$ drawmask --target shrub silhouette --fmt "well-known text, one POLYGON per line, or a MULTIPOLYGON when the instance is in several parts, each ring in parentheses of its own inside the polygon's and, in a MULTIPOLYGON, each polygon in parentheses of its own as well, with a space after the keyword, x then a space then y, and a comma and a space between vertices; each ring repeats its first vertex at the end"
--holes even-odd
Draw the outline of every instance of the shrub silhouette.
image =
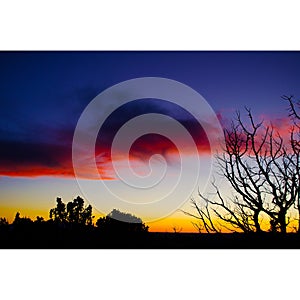
POLYGON ((4 217, 0 217, 0 227, 8 226, 9 224, 5 217, 3 218, 4 217))
POLYGON ((97 227, 102 231, 104 232, 119 233, 139 233, 148 232, 149 227, 144 224, 141 219, 131 214, 122 212, 116 209, 113 209, 107 216, 99 218, 96 223, 97 227))
POLYGON ((45 222, 43 217, 37 216, 35 221, 33 222, 37 224, 43 224, 41 223, 45 222))
POLYGON ((18 212, 17 212, 14 220, 13 223, 14 226, 23 227, 27 227, 27 226, 32 224, 33 222, 30 218, 26 217, 20 217, 20 213, 18 212))

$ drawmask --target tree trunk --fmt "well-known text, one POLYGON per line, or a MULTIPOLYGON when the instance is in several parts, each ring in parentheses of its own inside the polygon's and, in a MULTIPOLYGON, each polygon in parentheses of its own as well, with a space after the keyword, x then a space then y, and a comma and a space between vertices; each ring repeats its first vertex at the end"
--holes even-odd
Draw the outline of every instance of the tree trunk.
POLYGON ((281 233, 286 234, 286 228, 287 224, 286 223, 285 212, 280 212, 278 218, 279 223, 280 227, 280 231, 281 233))
POLYGON ((300 206, 298 206, 298 228, 297 233, 300 234, 300 206))
POLYGON ((259 223, 259 217, 258 219, 260 211, 259 210, 255 210, 257 211, 254 211, 254 215, 253 218, 255 226, 256 232, 259 233, 262 231, 259 223))

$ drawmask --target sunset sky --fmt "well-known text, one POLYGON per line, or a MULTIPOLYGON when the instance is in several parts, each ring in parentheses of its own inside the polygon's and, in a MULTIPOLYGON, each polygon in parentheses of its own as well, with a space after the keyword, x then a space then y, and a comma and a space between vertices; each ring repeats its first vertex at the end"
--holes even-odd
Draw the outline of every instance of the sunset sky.
MULTIPOLYGON (((84 109, 99 93, 112 86, 123 81, 140 77, 160 77, 172 79, 186 84, 202 95, 213 109, 224 127, 238 109, 243 112, 245 106, 250 107, 257 120, 261 119, 270 120, 284 129, 287 112, 287 103, 281 99, 281 95, 293 95, 300 100, 300 52, 0 52, 0 216, 5 216, 11 221, 18 210, 24 216, 34 217, 38 215, 48 218, 49 209, 55 206, 55 197, 62 197, 66 203, 78 195, 84 196, 74 176, 72 161, 72 143, 75 127, 84 109)), ((116 190, 122 190, 122 186, 113 170, 109 154, 113 138, 122 124, 135 117, 147 113, 160 113, 165 114, 181 122, 188 130, 193 138, 205 164, 206 156, 210 150, 208 139, 209 132, 205 132, 187 112, 157 99, 143 99, 127 104, 114 112, 101 129, 105 144, 96 143, 95 153, 103 160, 98 161, 98 168, 103 180, 108 182, 116 190)), ((136 141, 130 151, 130 160, 138 171, 145 172, 143 162, 148 160, 154 154, 162 154, 172 167, 176 166, 174 159, 179 152, 169 139, 154 135, 148 135, 136 141)), ((186 216, 182 212, 177 211, 160 220, 148 223, 151 231, 172 231, 172 227, 182 227, 184 231, 194 231, 191 218, 186 216)), ((126 204, 122 207, 115 207, 105 193, 95 190, 95 197, 102 199, 93 212, 97 216, 109 213, 114 207, 126 212, 126 204)), ((127 211, 137 215, 143 219, 154 219, 158 211, 148 210, 142 207, 134 211, 127 211)), ((145 194, 141 192, 131 196, 141 199, 152 198, 152 194, 145 194)), ((92 184, 96 181, 92 174, 87 172, 83 179, 92 184)), ((188 150, 181 155, 186 155, 191 165, 196 164, 188 150)), ((186 202, 181 208, 190 211, 190 203, 186 202)), ((92 199, 87 199, 94 207, 92 199)))

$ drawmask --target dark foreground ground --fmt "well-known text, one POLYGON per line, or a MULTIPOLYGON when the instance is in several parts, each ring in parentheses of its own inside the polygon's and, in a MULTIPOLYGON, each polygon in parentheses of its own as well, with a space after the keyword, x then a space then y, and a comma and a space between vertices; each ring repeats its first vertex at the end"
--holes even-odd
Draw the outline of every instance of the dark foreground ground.
POLYGON ((64 230, 60 229, 54 230, 8 230, 0 232, 0 248, 5 249, 300 249, 300 235, 291 233, 286 235, 266 233, 260 235, 254 234, 203 234, 181 233, 129 233, 107 232, 105 233, 94 230, 79 229, 73 230, 64 230))

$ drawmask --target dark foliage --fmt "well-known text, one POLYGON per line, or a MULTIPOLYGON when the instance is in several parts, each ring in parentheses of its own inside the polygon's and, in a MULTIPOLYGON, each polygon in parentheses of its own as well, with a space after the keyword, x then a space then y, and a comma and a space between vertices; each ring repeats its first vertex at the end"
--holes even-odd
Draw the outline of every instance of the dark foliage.
POLYGON ((8 226, 9 223, 8 222, 6 219, 7 218, 2 218, 1 216, 0 221, 0 227, 3 227, 8 226))
POLYGON ((114 209, 106 216, 98 219, 96 223, 97 227, 103 232, 108 233, 137 233, 148 232, 149 227, 144 224, 141 219, 135 216, 128 213, 124 213, 119 211, 119 210, 114 209))
POLYGON ((73 201, 68 202, 66 206, 62 201, 62 199, 58 197, 56 201, 57 203, 56 207, 50 210, 49 217, 50 215, 50 219, 57 223, 83 225, 92 225, 93 221, 92 210, 91 204, 84 208, 84 200, 79 196, 73 200, 73 201))
POLYGON ((140 218, 130 214, 121 212, 115 209, 105 217, 97 219, 97 226, 93 225, 92 205, 85 206, 84 200, 79 196, 66 204, 59 198, 56 199, 56 207, 52 208, 49 213, 50 219, 45 221, 43 217, 37 216, 34 221, 27 217, 22 217, 18 211, 14 220, 11 224, 4 218, 0 218, 0 247, 3 248, 114 248, 131 247, 136 248, 143 241, 143 237, 148 231, 148 226, 145 225, 140 218))

